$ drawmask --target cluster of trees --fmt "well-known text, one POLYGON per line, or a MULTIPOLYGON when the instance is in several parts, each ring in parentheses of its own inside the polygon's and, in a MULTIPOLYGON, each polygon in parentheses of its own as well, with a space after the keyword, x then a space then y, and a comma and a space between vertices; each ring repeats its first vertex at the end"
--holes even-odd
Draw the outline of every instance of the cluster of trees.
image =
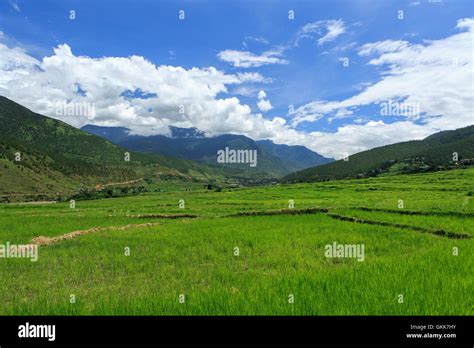
POLYGON ((122 196, 136 195, 150 191, 144 186, 126 186, 124 187, 113 187, 105 188, 98 190, 85 189, 81 189, 75 194, 69 197, 67 200, 71 199, 78 200, 89 200, 103 198, 121 197, 122 196))
POLYGON ((222 187, 219 186, 215 184, 211 183, 204 185, 204 189, 205 188, 208 190, 213 190, 217 192, 221 192, 222 191, 222 187))
POLYGON ((427 172, 445 170, 454 169, 474 164, 474 159, 463 159, 459 161, 450 161, 446 163, 431 163, 421 156, 416 158, 411 158, 402 160, 398 163, 400 172, 404 174, 420 173, 427 172))

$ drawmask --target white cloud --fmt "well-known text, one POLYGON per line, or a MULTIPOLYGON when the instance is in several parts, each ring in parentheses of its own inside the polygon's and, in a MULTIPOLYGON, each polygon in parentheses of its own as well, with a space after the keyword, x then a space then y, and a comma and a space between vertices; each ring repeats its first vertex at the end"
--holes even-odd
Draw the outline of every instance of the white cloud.
POLYGON ((245 83, 251 83, 249 82, 258 83, 269 83, 273 82, 271 78, 267 78, 263 76, 259 73, 253 72, 247 72, 245 73, 237 73, 236 75, 240 82, 245 83))
MULTIPOLYGON (((332 142, 352 153, 374 146, 411 139, 419 139, 440 130, 454 129, 474 124, 474 117, 472 113, 474 109, 474 86, 473 45, 474 19, 463 19, 458 21, 456 28, 462 31, 444 39, 428 41, 423 44, 412 44, 406 41, 397 41, 389 40, 362 45, 358 55, 370 57, 369 64, 382 68, 380 80, 364 88, 362 92, 342 101, 314 101, 297 109, 291 122, 294 127, 302 122, 311 122, 330 115, 341 115, 341 109, 380 104, 391 100, 419 106, 421 114, 416 124, 414 118, 406 115, 406 120, 392 123, 389 117, 386 122, 370 122, 365 125, 355 125, 340 127, 336 133, 311 133, 332 142)), ((327 149, 331 154, 340 155, 340 151, 327 149)))
POLYGON ((273 108, 269 100, 266 100, 262 99, 257 102, 257 105, 262 112, 267 112, 273 108))
POLYGON ((281 125, 285 125, 286 124, 286 120, 280 117, 276 117, 274 118, 273 118, 272 122, 277 123, 281 125))
MULTIPOLYGON (((457 22, 458 33, 446 38, 415 45, 405 41, 388 40, 364 45, 358 50, 361 57, 367 57, 369 65, 376 66, 381 73, 379 81, 363 87, 360 92, 349 98, 338 101, 315 101, 299 107, 288 124, 279 116, 269 119, 253 112, 237 98, 228 96, 228 89, 240 89, 254 96, 259 92, 251 87, 247 88, 246 83, 265 82, 266 78, 257 73, 227 74, 212 67, 187 69, 165 65, 157 66, 140 56, 95 58, 74 55, 68 45, 59 45, 51 56, 37 60, 18 47, 12 48, 0 43, 0 93, 40 113, 59 118, 75 126, 91 123, 110 126, 124 126, 139 134, 168 134, 168 126, 196 127, 210 135, 230 133, 246 135, 256 140, 270 139, 279 144, 303 145, 324 155, 338 158, 373 147, 406 140, 420 139, 439 130, 459 128, 473 123, 473 87, 472 36, 474 29, 474 19, 464 19, 457 22), (395 122, 391 118, 381 121, 366 121, 357 117, 359 123, 339 127, 335 133, 323 132, 306 133, 291 128, 303 122, 311 122, 326 117, 349 118, 355 108, 381 103, 391 99, 420 104, 422 115, 416 122, 408 117, 404 120, 395 122), (56 117, 55 110, 56 102, 93 103, 96 112, 94 116, 56 117), (123 97, 124 91, 138 91, 152 96, 146 99, 123 97), (85 93, 78 93, 78 85, 85 93)), ((264 91, 258 101, 268 101, 269 105, 263 106, 262 113, 271 106, 264 91)), ((260 64, 249 60, 248 65, 260 64)))
POLYGON ((264 65, 275 64, 288 64, 288 61, 282 58, 280 52, 274 50, 266 51, 260 55, 256 55, 248 51, 225 50, 218 53, 218 58, 223 61, 232 64, 236 67, 248 68, 253 67, 259 67, 264 65))
POLYGON ((254 42, 259 44, 266 45, 270 44, 270 42, 266 39, 262 37, 258 37, 246 36, 242 44, 245 48, 247 48, 249 44, 249 42, 254 42))
POLYGON ((317 40, 318 44, 320 45, 334 40, 341 35, 346 32, 346 28, 344 22, 340 19, 338 20, 324 20, 316 22, 308 23, 299 30, 296 35, 295 45, 298 46, 299 41, 304 38, 310 38, 319 37, 317 40))
POLYGON ((318 148, 321 154, 331 154, 337 158, 341 158, 348 155, 376 147, 399 142, 417 139, 421 139, 433 133, 425 127, 406 121, 387 124, 382 121, 370 121, 363 125, 348 125, 338 128, 337 133, 315 132, 309 133, 312 136, 310 148, 318 148))
MULTIPOLYGON (((219 52, 217 56, 220 60, 231 64, 235 67, 247 68, 256 67, 273 64, 287 64, 290 62, 283 58, 283 53, 288 50, 298 45, 299 41, 304 38, 317 39, 318 44, 321 45, 334 40, 342 34, 346 32, 344 21, 340 20, 324 20, 307 24, 300 28, 292 39, 285 44, 277 45, 259 55, 253 53, 249 51, 242 51, 229 49, 219 52)), ((244 48, 248 47, 247 41, 252 40, 259 43, 270 44, 267 40, 262 38, 246 37, 243 43, 244 48)))
POLYGON ((0 74, 0 81, 7 80, 14 78, 14 76, 23 75, 27 73, 27 71, 34 69, 39 64, 38 60, 30 56, 26 53, 24 49, 18 47, 12 48, 7 47, 5 44, 0 43, 0 70, 3 74, 0 74))
POLYGON ((384 40, 386 41, 381 41, 373 43, 369 43, 362 46, 359 50, 359 55, 363 56, 367 56, 375 54, 381 54, 395 52, 405 49, 410 46, 409 42, 405 41, 397 40, 384 40))
POLYGON ((210 135, 230 133, 246 135, 255 139, 273 139, 275 135, 294 132, 284 125, 278 117, 272 120, 264 119, 261 114, 253 114, 249 106, 241 103, 237 97, 224 97, 229 86, 240 86, 244 83, 265 80, 259 73, 227 74, 212 67, 187 69, 171 66, 157 66, 140 56, 95 58, 74 55, 70 47, 66 43, 55 48, 53 55, 37 60, 28 55, 21 49, 0 44, 0 94, 22 104, 36 112, 60 119, 77 127, 90 123, 107 126, 124 126, 130 128, 134 134, 169 134, 168 125, 183 127, 196 127, 210 135), (95 107, 94 115, 57 116, 57 106, 67 103, 89 103, 95 107), (145 99, 130 97, 138 91, 149 96, 145 99), (122 95, 128 91, 129 97, 122 95), (79 87, 84 93, 78 93, 79 87), (14 65, 17 60, 21 65, 14 65))
POLYGON ((318 44, 322 45, 323 44, 334 40, 339 36, 345 32, 345 30, 344 23, 340 20, 336 21, 330 21, 327 26, 327 32, 322 38, 318 39, 318 44))
POLYGON ((467 29, 473 31, 474 22, 474 18, 464 18, 457 21, 456 29, 467 29))
POLYGON ((260 90, 257 96, 258 98, 258 100, 257 105, 260 110, 265 113, 273 108, 269 100, 266 100, 267 96, 265 92, 266 91, 260 90))
POLYGON ((230 90, 230 94, 235 95, 239 95, 247 97, 254 97, 258 90, 258 88, 252 85, 238 85, 236 86, 230 90))
POLYGON ((14 10, 20 13, 22 12, 18 4, 15 0, 11 0, 9 1, 11 6, 12 6, 14 10))

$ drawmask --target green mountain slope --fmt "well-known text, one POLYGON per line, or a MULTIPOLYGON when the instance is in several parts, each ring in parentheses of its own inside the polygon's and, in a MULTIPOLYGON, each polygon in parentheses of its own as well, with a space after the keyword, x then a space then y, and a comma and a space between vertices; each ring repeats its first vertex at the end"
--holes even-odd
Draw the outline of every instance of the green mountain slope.
POLYGON ((157 154, 130 153, 130 161, 125 160, 126 150, 102 138, 77 129, 63 122, 35 113, 20 105, 0 95, 0 193, 14 194, 19 193, 61 192, 69 193, 85 186, 89 187, 110 182, 124 182, 141 178, 151 178, 156 180, 172 177, 188 180, 194 179, 205 180, 212 178, 222 178, 223 174, 217 170, 188 160, 170 158, 157 154))
POLYGON ((348 159, 348 161, 340 160, 321 166, 310 168, 290 174, 281 180, 285 182, 317 181, 361 177, 375 176, 384 174, 412 173, 417 172, 447 169, 472 163, 474 156, 474 125, 456 130, 439 132, 419 141, 410 141, 379 147, 352 155, 348 159), (453 155, 456 151, 458 155, 458 161, 453 161, 453 155))
POLYGON ((80 129, 102 137, 122 147, 135 151, 147 153, 159 153, 168 156, 188 159, 205 163, 209 165, 220 167, 230 175, 243 178, 266 179, 273 179, 281 177, 295 171, 333 161, 333 159, 326 158, 302 146, 292 146, 275 144, 269 140, 257 141, 242 135, 225 134, 213 137, 205 137, 203 133, 194 128, 184 128, 170 127, 171 137, 161 135, 147 136, 130 135, 128 128, 118 127, 106 127, 91 125, 86 125, 80 129), (230 149, 249 150, 257 150, 258 162, 256 168, 251 168, 246 164, 217 164, 217 152, 226 148, 230 149))
POLYGON ((241 135, 224 135, 212 138, 171 138, 160 135, 148 137, 132 139, 120 142, 121 146, 134 151, 149 153, 159 153, 202 162, 224 168, 235 172, 239 171, 241 176, 256 177, 265 177, 274 178, 281 177, 289 173, 280 159, 274 156, 268 151, 257 146, 253 140, 241 135), (217 151, 227 148, 231 149, 248 150, 257 150, 257 166, 253 169, 247 164, 231 164, 227 163, 217 164, 217 151))

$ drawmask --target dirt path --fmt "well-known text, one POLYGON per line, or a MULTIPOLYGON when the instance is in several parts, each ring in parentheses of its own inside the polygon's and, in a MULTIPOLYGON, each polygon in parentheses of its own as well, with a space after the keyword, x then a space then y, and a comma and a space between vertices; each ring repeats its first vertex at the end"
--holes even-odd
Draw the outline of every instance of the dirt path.
POLYGON ((83 230, 79 230, 71 232, 61 235, 53 237, 40 236, 36 237, 31 240, 31 244, 41 246, 46 246, 60 242, 65 240, 69 240, 75 238, 79 236, 97 232, 116 230, 119 231, 135 228, 153 227, 154 226, 159 225, 159 223, 144 223, 142 224, 131 224, 123 226, 94 227, 89 229, 83 230))
POLYGON ((95 189, 101 189, 109 186, 113 186, 124 185, 131 184, 144 180, 144 178, 139 178, 141 179, 132 180, 124 182, 117 183, 99 184, 95 185, 95 189))

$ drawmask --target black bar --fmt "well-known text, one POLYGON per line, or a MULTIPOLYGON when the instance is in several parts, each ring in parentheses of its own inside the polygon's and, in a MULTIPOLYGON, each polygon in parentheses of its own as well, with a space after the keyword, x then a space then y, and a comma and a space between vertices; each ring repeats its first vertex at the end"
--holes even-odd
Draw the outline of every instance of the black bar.
POLYGON ((370 316, 366 317, 356 316, 334 317, 323 316, 311 317, 177 317, 92 317, 88 316, 76 317, 54 316, 16 316, 10 317, 2 316, 0 320, 0 347, 5 348, 18 345, 48 346, 62 344, 125 344, 129 345, 148 344, 263 344, 313 344, 340 345, 369 344, 431 346, 436 345, 472 347, 474 342, 474 317, 456 316, 423 317, 391 316, 370 316), (28 323, 37 325, 55 325, 55 340, 51 342, 46 338, 19 338, 19 325, 28 323), (407 334, 421 334, 455 334, 457 337, 428 338, 407 338, 407 334), (415 329, 412 325, 425 326, 424 330, 415 329))

